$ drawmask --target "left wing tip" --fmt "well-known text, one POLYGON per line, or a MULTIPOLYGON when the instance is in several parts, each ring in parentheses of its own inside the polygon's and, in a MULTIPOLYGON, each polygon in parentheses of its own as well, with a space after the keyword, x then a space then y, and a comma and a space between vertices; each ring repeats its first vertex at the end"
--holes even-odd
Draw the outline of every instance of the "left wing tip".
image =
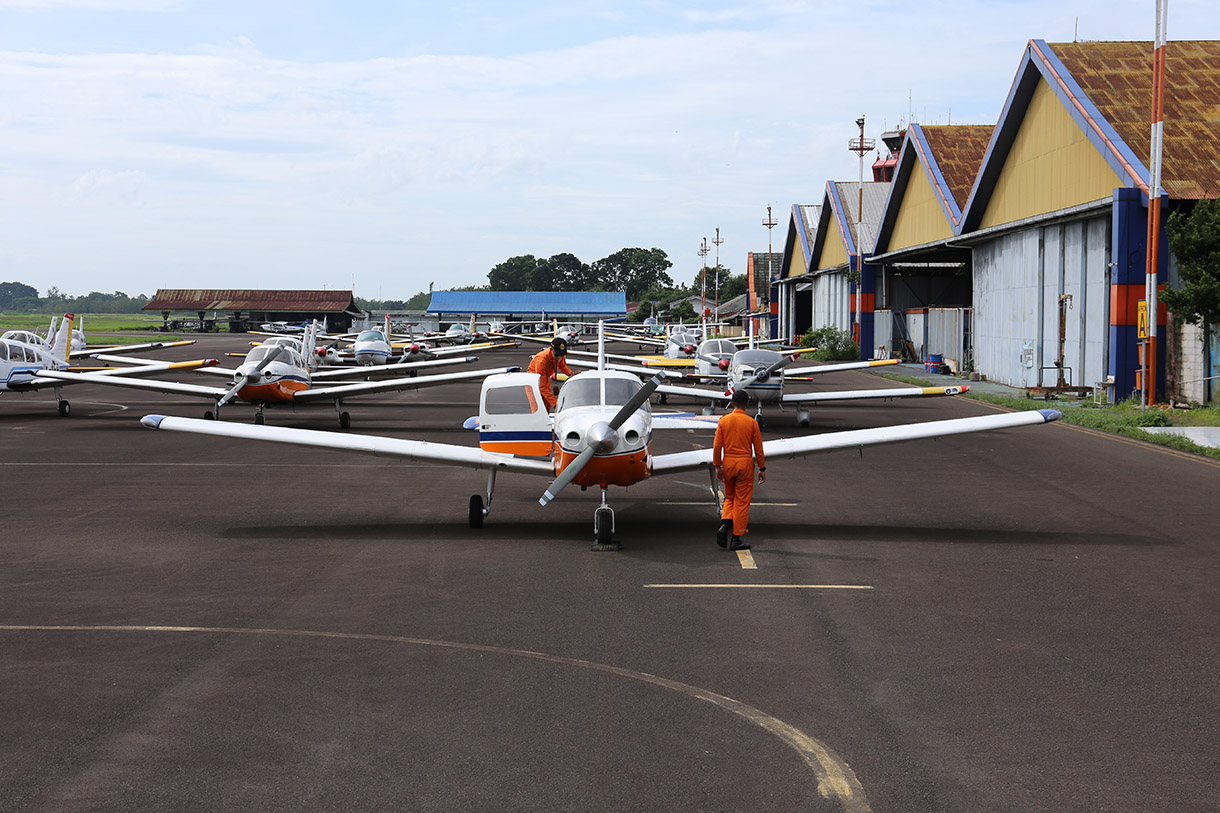
POLYGON ((166 416, 160 415, 145 415, 141 420, 141 424, 147 428, 154 429, 158 429, 166 416))

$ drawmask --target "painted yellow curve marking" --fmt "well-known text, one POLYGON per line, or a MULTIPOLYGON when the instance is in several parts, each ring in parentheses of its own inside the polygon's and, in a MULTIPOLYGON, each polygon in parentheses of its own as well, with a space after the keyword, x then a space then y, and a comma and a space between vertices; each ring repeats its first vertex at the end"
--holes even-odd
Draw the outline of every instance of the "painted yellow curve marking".
POLYGON ((792 726, 750 705, 698 687, 646 673, 584 660, 519 649, 400 636, 301 630, 181 626, 99 625, 0 625, 0 631, 32 632, 37 631, 198 633, 303 637, 400 643, 506 655, 588 669, 650 684, 708 702, 743 718, 775 736, 798 753, 816 777, 818 792, 824 798, 838 802, 844 813, 871 813, 871 808, 861 785, 851 768, 833 750, 792 726))

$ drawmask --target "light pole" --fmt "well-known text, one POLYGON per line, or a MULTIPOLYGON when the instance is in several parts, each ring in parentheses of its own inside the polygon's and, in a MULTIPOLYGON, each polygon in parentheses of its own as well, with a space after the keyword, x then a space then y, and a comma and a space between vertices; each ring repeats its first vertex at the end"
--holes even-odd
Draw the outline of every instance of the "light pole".
POLYGON ((719 306, 718 295, 720 266, 719 261, 719 246, 724 242, 719 235, 720 230, 717 226, 715 230, 716 235, 712 242, 716 245, 716 250, 715 271, 716 275, 715 280, 715 310, 714 317, 717 324, 719 320, 719 306))
POLYGON ((862 268, 863 246, 862 221, 863 176, 864 156, 875 148, 875 139, 865 139, 865 118, 862 114, 855 122, 859 129, 860 133, 859 137, 849 141, 849 151, 854 152, 859 156, 859 200, 858 204, 856 238, 856 265, 857 279, 855 283, 856 289, 856 302, 853 331, 856 342, 860 343, 860 327, 862 268))
POLYGON ((706 307, 706 257, 710 250, 707 244, 707 238, 704 237, 700 248, 698 252, 702 260, 701 283, 701 306, 699 318, 703 320, 706 307))
MULTIPOLYGON (((767 218, 761 222, 768 230, 767 276, 766 274, 768 301, 770 293, 769 288, 771 282, 773 269, 772 260, 772 230, 779 222, 772 216, 772 205, 767 205, 767 218)), ((750 307, 751 314, 757 309, 759 302, 751 302, 750 307)), ((752 287, 757 287, 753 284, 757 278, 757 274, 755 274, 755 279, 750 280, 752 287)), ((755 291, 756 299, 760 295, 755 291)))

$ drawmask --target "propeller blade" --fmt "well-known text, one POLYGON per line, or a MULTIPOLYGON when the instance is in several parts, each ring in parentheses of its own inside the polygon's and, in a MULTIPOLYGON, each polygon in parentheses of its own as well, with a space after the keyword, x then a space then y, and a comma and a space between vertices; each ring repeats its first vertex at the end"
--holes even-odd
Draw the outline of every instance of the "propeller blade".
POLYGON ((619 411, 609 423, 611 429, 616 430, 647 401, 656 389, 664 380, 667 374, 663 371, 659 371, 656 375, 643 384, 639 390, 621 407, 619 411))
POLYGON ((767 380, 771 375, 792 363, 798 357, 794 356, 785 356, 767 366, 761 370, 757 370, 753 376, 742 383, 736 385, 735 388, 743 390, 748 388, 761 381, 767 380))

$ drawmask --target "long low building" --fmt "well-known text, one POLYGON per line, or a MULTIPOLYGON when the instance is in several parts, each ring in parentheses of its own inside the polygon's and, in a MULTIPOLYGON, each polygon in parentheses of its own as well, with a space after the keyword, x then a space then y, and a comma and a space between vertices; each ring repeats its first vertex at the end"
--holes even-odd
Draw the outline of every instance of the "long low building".
POLYGON ((433 292, 427 312, 441 317, 498 316, 505 320, 520 319, 559 318, 585 321, 589 320, 624 318, 627 311, 625 292, 484 291, 450 291, 433 292))
POLYGON ((326 290, 173 289, 159 289, 151 301, 143 307, 144 311, 160 312, 167 327, 173 322, 182 322, 174 315, 186 313, 197 317, 196 330, 218 329, 221 322, 227 322, 230 332, 241 332, 258 328, 262 323, 279 322, 296 323, 315 319, 324 322, 330 331, 347 332, 354 319, 362 318, 363 313, 356 304, 352 291, 326 290))

